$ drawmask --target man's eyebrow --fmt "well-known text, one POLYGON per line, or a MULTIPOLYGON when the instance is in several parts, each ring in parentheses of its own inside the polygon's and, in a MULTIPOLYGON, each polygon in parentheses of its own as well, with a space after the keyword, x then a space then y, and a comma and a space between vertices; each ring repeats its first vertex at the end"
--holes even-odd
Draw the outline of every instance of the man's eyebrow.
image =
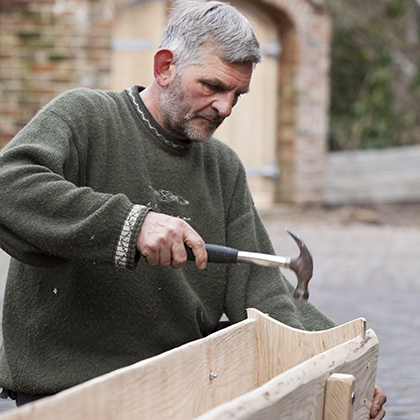
MULTIPOLYGON (((227 91, 231 90, 231 88, 218 79, 213 79, 201 78, 198 80, 202 83, 204 83, 212 85, 217 87, 223 90, 227 90, 227 91)), ((249 87, 246 87, 248 88, 238 91, 237 94, 240 95, 245 94, 249 92, 249 87)))

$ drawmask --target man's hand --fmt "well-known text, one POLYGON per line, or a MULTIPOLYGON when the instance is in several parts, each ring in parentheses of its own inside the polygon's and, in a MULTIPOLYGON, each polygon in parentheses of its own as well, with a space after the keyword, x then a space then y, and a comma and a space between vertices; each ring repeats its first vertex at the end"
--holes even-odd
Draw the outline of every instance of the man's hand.
POLYGON ((371 407, 370 418, 374 420, 379 420, 384 418, 386 413, 385 409, 383 407, 387 400, 387 398, 383 391, 377 386, 375 386, 374 397, 373 402, 371 407))
POLYGON ((193 251, 195 258, 196 264, 199 269, 205 269, 207 262, 207 254, 204 241, 196 231, 187 223, 181 219, 150 211, 145 218, 137 239, 137 250, 145 257, 148 264, 164 267, 170 266, 175 269, 183 266, 187 260, 187 256, 184 244, 187 244, 193 251))

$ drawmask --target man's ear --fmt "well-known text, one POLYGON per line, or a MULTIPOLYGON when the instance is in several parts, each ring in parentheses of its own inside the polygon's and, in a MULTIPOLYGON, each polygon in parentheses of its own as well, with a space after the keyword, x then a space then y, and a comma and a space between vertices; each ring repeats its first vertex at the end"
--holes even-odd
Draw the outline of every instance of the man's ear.
POLYGON ((154 77, 159 86, 166 87, 169 83, 173 76, 175 72, 174 60, 174 56, 171 50, 167 49, 160 49, 155 53, 154 60, 154 77))

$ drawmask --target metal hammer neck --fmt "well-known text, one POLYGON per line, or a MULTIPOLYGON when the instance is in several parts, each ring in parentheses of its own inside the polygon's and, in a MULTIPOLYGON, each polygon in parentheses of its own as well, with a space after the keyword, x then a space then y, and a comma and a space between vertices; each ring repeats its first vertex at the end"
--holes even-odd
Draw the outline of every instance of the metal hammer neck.
POLYGON ((262 254, 258 253, 251 252, 239 251, 238 253, 237 262, 246 263, 252 263, 263 266, 270 267, 275 267, 282 266, 289 269, 292 258, 273 255, 262 254))

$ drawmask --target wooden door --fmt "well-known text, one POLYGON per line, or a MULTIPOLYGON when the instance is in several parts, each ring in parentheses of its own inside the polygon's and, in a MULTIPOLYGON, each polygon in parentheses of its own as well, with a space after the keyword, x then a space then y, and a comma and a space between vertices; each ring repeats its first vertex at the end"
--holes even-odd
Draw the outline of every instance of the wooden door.
POLYGON ((136 85, 146 86, 153 80, 153 57, 155 52, 159 47, 168 12, 169 1, 157 0, 155 1, 149 1, 142 5, 135 7, 127 7, 119 12, 113 26, 112 45, 111 82, 109 87, 113 90, 120 91, 126 88, 136 85))
POLYGON ((247 170, 248 180, 254 200, 258 208, 268 208, 274 203, 274 195, 275 179, 278 175, 278 169, 275 152, 277 103, 277 95, 278 61, 281 51, 280 43, 274 23, 266 16, 249 7, 233 3, 248 19, 254 28, 261 46, 263 57, 262 63, 258 64, 253 74, 249 93, 241 97, 232 114, 219 128, 216 133, 216 137, 228 144, 238 153, 247 170))
MULTIPOLYGON (((215 136, 229 145, 238 153, 247 170, 250 187, 257 207, 264 208, 272 206, 274 195, 274 179, 279 172, 275 158, 276 116, 277 112, 276 100, 278 61, 280 53, 280 44, 275 25, 268 17, 248 6, 232 2, 249 20, 255 29, 263 51, 263 62, 256 67, 251 84, 250 93, 242 97, 230 116, 217 131, 215 136)), ((153 54, 159 46, 168 11, 169 1, 156 0, 147 2, 139 6, 122 10, 115 21, 112 41, 113 53, 111 79, 111 89, 119 91, 136 84, 147 86, 152 79, 153 54)))

